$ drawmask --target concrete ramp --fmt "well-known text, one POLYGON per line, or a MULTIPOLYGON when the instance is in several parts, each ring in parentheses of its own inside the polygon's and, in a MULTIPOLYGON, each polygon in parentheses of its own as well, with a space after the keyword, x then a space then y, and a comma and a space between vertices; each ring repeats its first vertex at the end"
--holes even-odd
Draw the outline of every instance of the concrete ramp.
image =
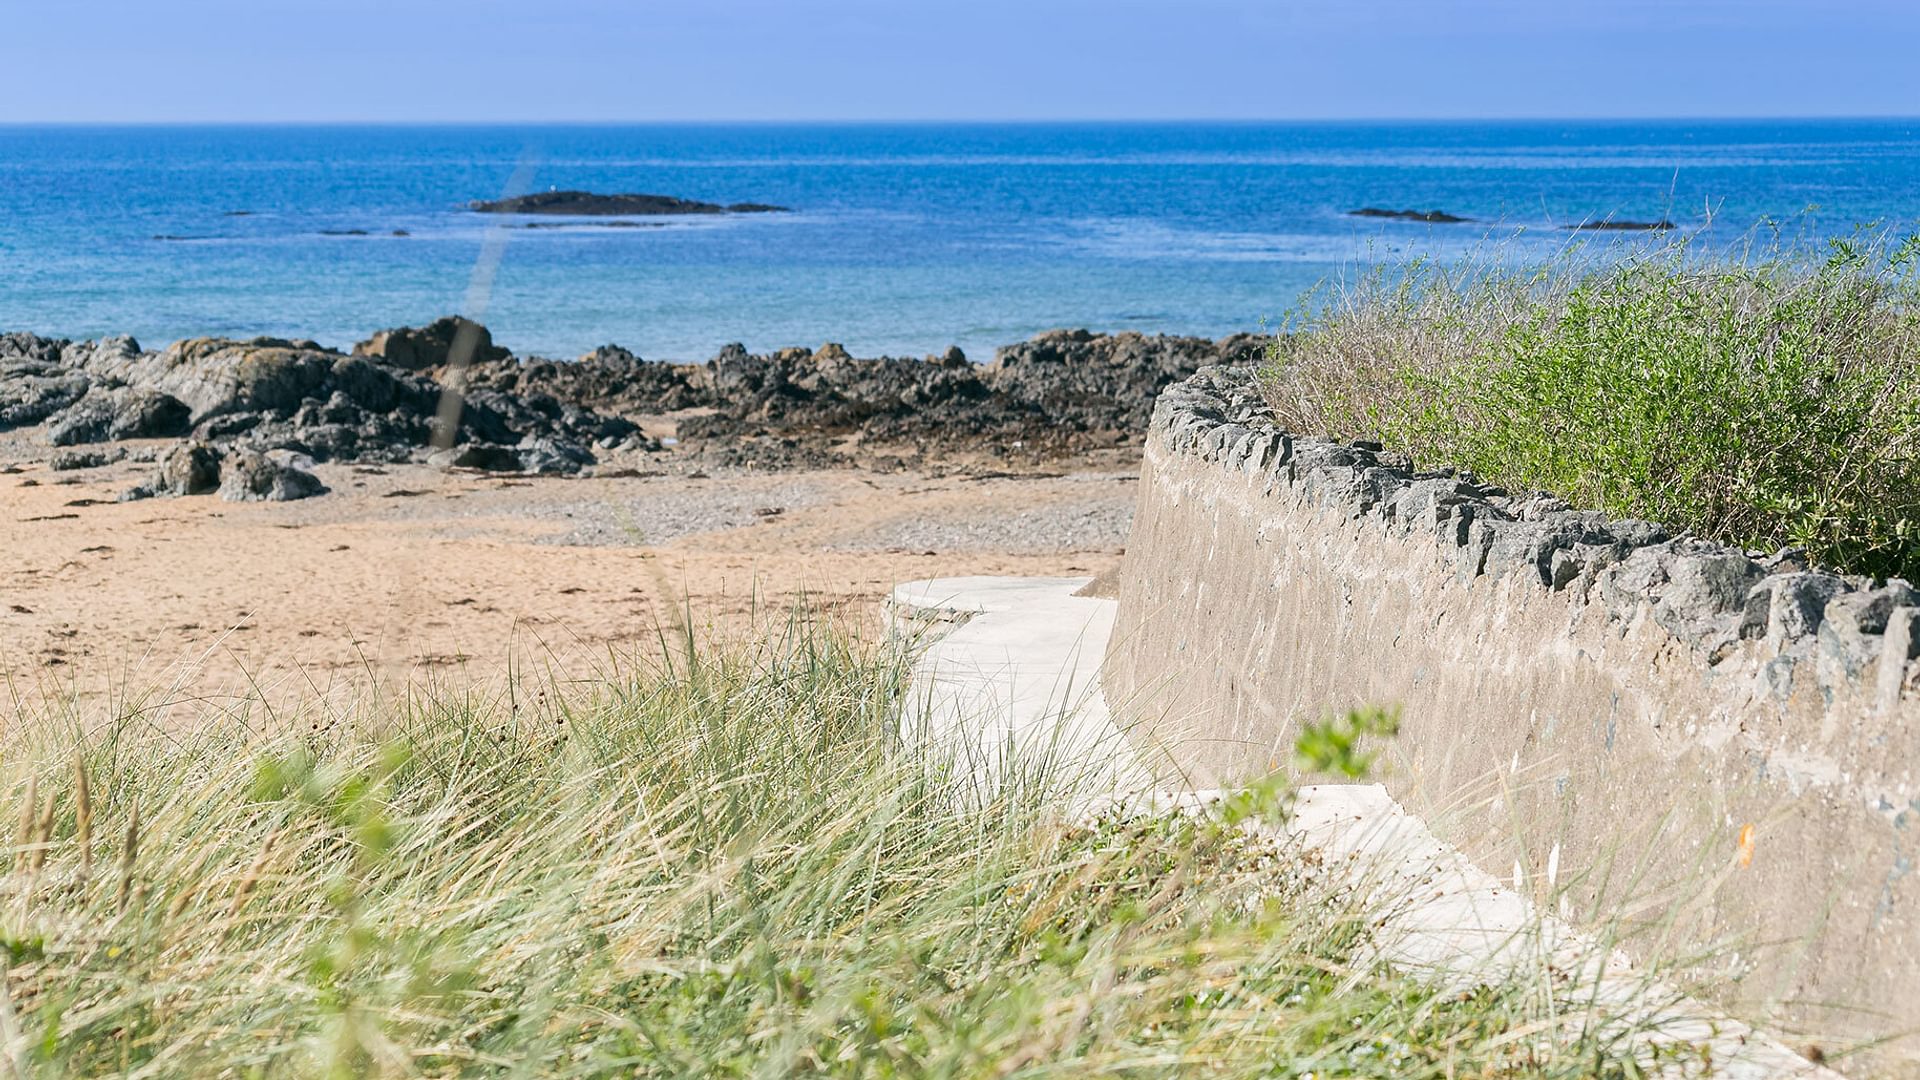
MULTIPOLYGON (((1838 1080, 1839 1074, 1804 1059, 1772 1039, 1637 970, 1627 957, 1538 909, 1521 891, 1483 871, 1375 784, 1312 785, 1300 789, 1284 830, 1316 855, 1320 872, 1365 895, 1378 912, 1374 949, 1397 968, 1461 987, 1549 970, 1599 1025, 1645 1046, 1649 1060, 1657 1047, 1705 1049, 1713 1077, 1747 1080, 1774 1077, 1838 1080)), ((915 636, 923 646, 901 730, 906 740, 956 755, 984 795, 1040 773, 1067 785, 1088 813, 1118 804, 1141 810, 1202 812, 1224 792, 1166 789, 1115 721, 1101 687, 1100 668, 1114 624, 1116 602, 1076 595, 1091 579, 970 577, 909 582, 895 588, 886 604, 897 632, 915 636)), ((1670 1075, 1700 1076, 1697 1053, 1685 1071, 1675 1064, 1670 1075)))
POLYGON ((886 603, 896 632, 919 635, 926 647, 916 667, 904 726, 906 738, 951 753, 968 766, 983 795, 1014 778, 1047 772, 1076 789, 1108 792, 1141 786, 1148 778, 1112 717, 1098 679, 1115 616, 1115 603, 1076 595, 1092 578, 963 577, 909 582, 895 587, 886 603))

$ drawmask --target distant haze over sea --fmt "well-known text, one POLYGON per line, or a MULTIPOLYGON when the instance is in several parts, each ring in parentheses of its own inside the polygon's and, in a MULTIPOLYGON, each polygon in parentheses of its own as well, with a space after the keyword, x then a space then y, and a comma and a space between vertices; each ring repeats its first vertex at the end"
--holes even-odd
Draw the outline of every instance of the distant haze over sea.
MULTIPOLYGON (((464 308, 470 276, 490 232, 504 239, 485 322, 516 353, 568 357, 613 342, 655 359, 703 360, 732 340, 756 349, 839 341, 857 355, 931 353, 956 343, 983 361, 995 346, 1056 326, 1223 335, 1279 320, 1309 287, 1415 254, 1452 257, 1522 231, 1502 249, 1508 257, 1545 257, 1572 241, 1562 225, 1610 217, 1698 227, 1713 212, 1709 243, 1735 243, 1768 217, 1816 238, 1871 223, 1903 231, 1920 227, 1920 120, 1562 122, 718 125, 487 127, 0 127, 0 328, 76 337, 128 331, 150 346, 192 335, 312 337, 332 346, 464 308), (778 203, 796 214, 658 218, 663 227, 515 228, 524 220, 469 213, 466 203, 505 194, 518 169, 530 188, 654 193, 719 203, 778 203), (1439 224, 1356 218, 1345 212, 1367 207, 1443 211, 1475 222, 1439 224)), ((1580 233, 1592 245, 1634 241, 1580 233)))

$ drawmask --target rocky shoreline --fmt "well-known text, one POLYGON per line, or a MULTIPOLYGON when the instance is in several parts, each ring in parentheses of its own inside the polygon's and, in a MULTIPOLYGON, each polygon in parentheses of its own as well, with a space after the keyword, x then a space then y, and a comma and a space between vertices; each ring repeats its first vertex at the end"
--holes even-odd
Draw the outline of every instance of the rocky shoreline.
POLYGON ((152 351, 126 336, 78 342, 19 333, 0 334, 0 431, 59 471, 130 459, 155 463, 152 479, 123 493, 122 498, 218 493, 235 500, 304 498, 326 492, 311 470, 314 462, 417 463, 501 473, 576 474, 612 463, 691 462, 703 466, 906 468, 963 455, 1024 464, 1141 442, 1159 390, 1207 365, 1248 361, 1266 342, 1250 334, 1220 340, 1056 330, 998 350, 992 363, 974 364, 956 349, 928 358, 854 358, 838 345, 754 354, 734 344, 703 365, 653 362, 611 345, 569 362, 517 357, 494 344, 484 326, 451 316, 424 327, 383 330, 346 352, 288 339, 189 339, 152 351))

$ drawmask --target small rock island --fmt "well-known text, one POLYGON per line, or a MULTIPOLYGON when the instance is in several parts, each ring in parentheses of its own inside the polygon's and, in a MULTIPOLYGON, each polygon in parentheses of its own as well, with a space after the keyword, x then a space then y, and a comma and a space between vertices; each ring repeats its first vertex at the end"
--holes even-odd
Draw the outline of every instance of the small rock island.
POLYGON ((790 212, 788 207, 757 203, 718 204, 654 194, 602 194, 573 190, 557 190, 493 200, 477 200, 468 205, 475 212, 591 216, 647 215, 701 215, 790 212))
POLYGON ((1397 210, 1371 206, 1347 212, 1351 216, 1448 224, 1471 222, 1469 218, 1459 216, 1436 209, 1423 211, 1412 209, 1397 210))
POLYGON ((1655 221, 1619 220, 1610 219, 1584 222, 1562 226, 1563 229, 1571 231, 1665 231, 1678 228, 1671 220, 1664 218, 1655 221))

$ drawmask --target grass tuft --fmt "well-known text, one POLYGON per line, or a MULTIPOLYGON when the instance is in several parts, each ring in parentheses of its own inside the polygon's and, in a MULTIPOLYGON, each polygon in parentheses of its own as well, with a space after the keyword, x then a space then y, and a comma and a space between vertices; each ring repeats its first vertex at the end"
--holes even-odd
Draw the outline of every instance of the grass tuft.
POLYGON ((1650 248, 1622 260, 1592 267, 1570 255, 1551 266, 1517 270, 1495 264, 1445 268, 1428 262, 1376 273, 1274 345, 1263 376, 1279 424, 1301 433, 1376 440, 1426 461, 1462 467, 1505 487, 1554 492, 1577 506, 1648 519, 1748 548, 1802 547, 1828 567, 1882 577, 1920 572, 1920 236, 1896 245, 1884 238, 1835 242, 1820 257, 1794 248, 1732 259, 1697 255, 1684 241, 1650 248))
MULTIPOLYGON (((595 684, 488 691, 448 688, 252 732, 237 722, 196 727, 18 725, 0 772, 0 810, 23 823, 0 894, 0 1057, 20 1075, 311 1076, 504 1074, 571 1076, 929 1076, 1156 1075, 1633 1076, 1638 1068, 1621 1039, 1539 983, 1441 991, 1368 960, 1369 915, 1355 898, 1318 893, 1288 842, 1237 826, 1273 800, 1235 800, 1223 814, 1063 817, 1064 793, 1044 783, 1008 787, 984 804, 935 757, 899 745, 892 724, 905 686, 903 653, 797 627, 756 649, 670 652, 595 684)), ((1324 763, 1355 762, 1355 739, 1391 729, 1387 713, 1349 721, 1303 752, 1324 763)))

